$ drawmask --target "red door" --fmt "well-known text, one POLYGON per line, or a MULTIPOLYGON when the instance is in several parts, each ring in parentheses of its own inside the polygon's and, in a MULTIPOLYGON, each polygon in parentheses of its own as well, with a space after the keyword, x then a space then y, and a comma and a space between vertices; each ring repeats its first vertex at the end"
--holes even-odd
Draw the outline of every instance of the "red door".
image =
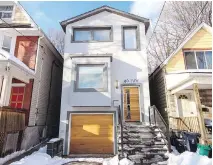
POLYGON ((24 96, 25 91, 25 87, 12 87, 11 93, 10 106, 12 108, 23 108, 24 96))

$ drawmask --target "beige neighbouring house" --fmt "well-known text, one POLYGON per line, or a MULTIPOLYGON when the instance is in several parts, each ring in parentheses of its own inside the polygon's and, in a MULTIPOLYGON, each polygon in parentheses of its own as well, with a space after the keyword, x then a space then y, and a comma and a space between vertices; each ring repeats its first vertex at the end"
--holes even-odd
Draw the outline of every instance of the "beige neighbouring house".
POLYGON ((151 105, 156 105, 164 119, 166 119, 169 124, 170 128, 174 129, 183 130, 187 130, 201 133, 204 137, 208 138, 208 134, 209 132, 204 124, 207 121, 212 118, 212 28, 203 22, 201 25, 191 31, 185 38, 181 45, 149 76, 150 89, 151 101, 151 105))

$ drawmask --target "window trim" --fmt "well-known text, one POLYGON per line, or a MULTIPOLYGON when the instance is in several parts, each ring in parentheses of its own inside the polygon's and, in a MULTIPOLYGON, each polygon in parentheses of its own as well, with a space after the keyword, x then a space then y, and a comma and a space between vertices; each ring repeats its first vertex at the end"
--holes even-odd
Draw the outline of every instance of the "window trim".
POLYGON ((122 25, 121 28, 122 44, 122 51, 140 51, 141 50, 140 39, 140 34, 139 25, 122 25), (125 49, 125 44, 124 37, 125 39, 124 34, 124 29, 127 28, 136 28, 136 40, 137 48, 135 49, 125 49))
POLYGON ((193 50, 194 49, 188 50, 184 50, 183 48, 183 52, 184 60, 185 70, 213 70, 210 68, 207 67, 209 67, 208 64, 207 60, 206 59, 206 53, 205 52, 211 51, 212 53, 212 49, 203 49, 195 50, 197 49, 193 50), (189 69, 187 68, 187 64, 185 56, 186 51, 187 52, 193 52, 195 58, 196 68, 194 69, 189 69), (196 52, 204 52, 205 64, 207 68, 205 68, 207 69, 200 69, 198 68, 197 57, 196 52))
POLYGON ((75 75, 74 88, 74 92, 107 92, 108 90, 108 64, 106 63, 99 63, 97 64, 75 64, 75 75), (79 67, 83 67, 81 66, 85 67, 84 66, 86 67, 91 66, 89 67, 103 66, 103 86, 105 87, 101 88, 80 88, 78 87, 79 79, 79 67))
POLYGON ((71 43, 90 43, 105 42, 113 42, 113 26, 73 26, 72 28, 71 43), (86 30, 91 31, 91 34, 92 40, 84 41, 75 41, 75 35, 74 30, 76 30, 77 29, 82 30, 86 30), (110 40, 104 41, 97 41, 92 38, 94 38, 94 34, 93 31, 96 30, 100 30, 104 29, 102 30, 108 29, 109 27, 110 32, 110 36, 109 34, 110 40))

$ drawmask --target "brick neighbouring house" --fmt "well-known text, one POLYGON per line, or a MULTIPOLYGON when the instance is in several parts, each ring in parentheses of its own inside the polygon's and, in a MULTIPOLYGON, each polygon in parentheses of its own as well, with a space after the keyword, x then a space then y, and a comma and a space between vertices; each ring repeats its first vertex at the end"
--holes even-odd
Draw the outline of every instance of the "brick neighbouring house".
POLYGON ((58 134, 59 121, 60 111, 61 89, 63 66, 63 58, 40 28, 35 23, 18 2, 7 2, 0 2, 0 10, 1 14, 0 27, 0 107, 8 107, 12 109, 21 109, 26 112, 25 125, 31 127, 39 127, 40 131, 47 127, 47 132, 48 136, 57 136, 58 134))

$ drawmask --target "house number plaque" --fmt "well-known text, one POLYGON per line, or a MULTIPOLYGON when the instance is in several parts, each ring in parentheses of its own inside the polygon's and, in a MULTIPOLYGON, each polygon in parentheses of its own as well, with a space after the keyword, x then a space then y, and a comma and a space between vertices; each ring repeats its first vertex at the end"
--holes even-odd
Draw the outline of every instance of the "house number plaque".
POLYGON ((124 83, 138 83, 139 80, 137 79, 126 79, 125 78, 124 83))

